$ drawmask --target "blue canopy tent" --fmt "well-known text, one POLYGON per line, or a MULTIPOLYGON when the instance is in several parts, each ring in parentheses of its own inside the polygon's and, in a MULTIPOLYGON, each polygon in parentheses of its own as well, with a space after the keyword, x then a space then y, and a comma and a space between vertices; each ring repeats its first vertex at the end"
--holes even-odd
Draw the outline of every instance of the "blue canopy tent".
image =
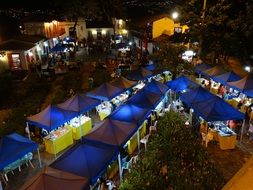
POLYGON ((192 89, 184 93, 181 93, 180 95, 180 99, 184 102, 190 107, 192 106, 192 104, 199 102, 205 101, 214 97, 215 97, 215 95, 211 93, 207 90, 200 86, 196 87, 198 88, 192 89))
POLYGON ((149 90, 141 89, 139 92, 128 100, 128 103, 132 104, 145 109, 154 110, 161 101, 163 99, 163 95, 148 91, 149 90))
POLYGON ((119 152, 117 148, 107 147, 98 147, 87 144, 82 143, 84 142, 79 142, 67 151, 61 155, 58 159, 51 164, 50 167, 60 170, 78 175, 78 176, 87 177, 90 179, 90 183, 91 185, 95 183, 96 181, 102 174, 106 169, 110 163, 116 159, 119 152))
POLYGON ((226 71, 220 66, 214 66, 214 67, 207 69, 203 70, 202 73, 205 77, 210 78, 212 78, 214 76, 226 73, 226 71))
POLYGON ((166 84, 170 89, 176 92, 181 92, 196 88, 199 86, 199 85, 189 79, 185 76, 183 76, 185 75, 181 76, 175 79, 176 80, 168 81, 166 84))
POLYGON ((64 102, 60 104, 57 105, 57 107, 58 107, 65 110, 76 112, 80 115, 81 114, 85 112, 89 111, 95 107, 100 104, 100 102, 89 97, 84 94, 81 94, 77 93, 77 94, 73 96, 64 102))
MULTIPOLYGON (((16 133, 12 133, 12 134, 5 136, 4 137, 0 139, 0 170, 1 170, 8 165, 17 160, 21 158, 27 154, 27 153, 35 151, 37 148, 38 150, 38 144, 16 133)), ((41 162, 39 159, 40 165, 41 167, 41 162)), ((39 156, 39 151, 38 154, 39 156)), ((40 155, 39 158, 40 160, 40 155)))
POLYGON ((84 136, 82 140, 88 144, 92 144, 98 146, 104 144, 108 146, 121 147, 125 146, 124 145, 138 129, 138 128, 137 124, 120 121, 114 120, 108 118, 101 122, 98 126, 97 126, 92 129, 88 134, 84 136))
POLYGON ((149 83, 145 85, 147 86, 144 87, 145 90, 155 93, 159 94, 163 94, 163 95, 167 93, 169 89, 168 86, 167 86, 164 84, 160 82, 153 80, 149 83))
POLYGON ((125 48, 129 47, 129 44, 128 43, 120 42, 121 43, 117 43, 116 46, 117 49, 125 48))
POLYGON ((71 37, 65 37, 63 40, 64 42, 69 43, 75 43, 75 39, 71 37))
POLYGON ((65 110, 56 106, 52 105, 48 105, 44 110, 39 113, 29 117, 27 117, 27 120, 28 124, 31 124, 41 128, 45 129, 49 131, 53 130, 66 122, 70 120, 78 115, 76 112, 72 111, 65 110))
POLYGON ((120 94, 126 90, 118 87, 116 87, 109 83, 103 83, 103 84, 91 91, 86 94, 87 96, 97 99, 101 100, 108 101, 112 99, 120 94))
POLYGON ((145 119, 150 115, 151 111, 150 109, 147 109, 139 107, 135 105, 131 104, 127 102, 127 103, 124 104, 118 107, 109 117, 110 118, 114 120, 124 121, 127 122, 131 123, 135 123, 138 125, 142 124, 145 119))
MULTIPOLYGON (((93 145, 98 147, 111 146, 119 148, 119 151, 134 134, 138 129, 137 125, 133 123, 129 123, 110 119, 106 119, 100 124, 91 130, 91 132, 89 133, 82 139, 85 143, 93 145)), ((118 156, 119 171, 120 179, 122 179, 121 161, 120 154, 118 156)))
POLYGON ((241 112, 237 110, 232 106, 222 99, 217 96, 214 95, 207 91, 207 92, 202 91, 206 94, 202 95, 201 96, 201 90, 197 89, 194 89, 190 91, 185 93, 180 94, 180 97, 183 102, 190 107, 194 109, 194 111, 197 115, 202 117, 205 121, 221 121, 232 120, 232 119, 236 120, 240 120, 245 118, 245 115, 241 112), (212 94, 209 97, 208 93, 212 94), (193 98, 192 95, 196 95, 193 98))
POLYGON ((60 44, 56 44, 53 48, 50 49, 51 52, 63 52, 67 49, 64 45, 60 44))
POLYGON ((139 67, 141 68, 131 71, 126 77, 127 79, 137 81, 141 80, 145 80, 152 76, 153 74, 152 72, 142 67, 139 67))
POLYGON ((195 67, 194 69, 196 73, 201 74, 202 74, 203 71, 207 69, 211 69, 209 68, 213 67, 205 63, 201 63, 203 64, 200 64, 196 66, 195 67))
POLYGON ((89 179, 85 177, 78 176, 70 173, 55 169, 49 167, 45 167, 42 171, 38 172, 35 176, 28 180, 21 188, 21 190, 68 190, 72 189, 77 190, 90 190, 89 183, 89 179))
POLYGON ((137 84, 137 82, 135 81, 131 81, 127 79, 122 76, 119 77, 111 81, 110 84, 116 87, 127 90, 130 88, 131 88, 137 84))
POLYGON ((241 92, 249 97, 253 97, 253 78, 249 76, 245 76, 245 77, 237 81, 232 82, 228 82, 227 85, 234 89, 235 89, 241 92))
POLYGON ((150 71, 154 71, 156 69, 156 65, 154 64, 147 64, 149 65, 145 65, 144 68, 150 71))
POLYGON ((243 78, 241 78, 241 77, 236 74, 232 71, 230 71, 223 74, 219 75, 217 75, 212 77, 213 80, 220 83, 224 85, 227 85, 227 82, 232 82, 237 81, 243 78))

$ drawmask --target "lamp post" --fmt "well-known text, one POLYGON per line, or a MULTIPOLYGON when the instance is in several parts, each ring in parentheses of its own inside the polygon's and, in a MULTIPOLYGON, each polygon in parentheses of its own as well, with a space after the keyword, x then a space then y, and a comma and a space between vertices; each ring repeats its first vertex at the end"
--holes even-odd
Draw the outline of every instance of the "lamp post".
POLYGON ((173 12, 172 14, 172 18, 175 19, 177 19, 179 15, 178 12, 173 12))
POLYGON ((204 20, 205 16, 206 6, 207 0, 204 0, 203 4, 202 15, 202 26, 204 24, 204 20))
MULTIPOLYGON (((205 16, 206 8, 207 0, 204 0, 203 2, 202 17, 201 26, 203 29, 205 16)), ((200 55, 202 51, 203 40, 203 36, 201 35, 203 35, 201 32, 199 43, 200 41, 200 46, 198 51, 198 55, 200 55)))

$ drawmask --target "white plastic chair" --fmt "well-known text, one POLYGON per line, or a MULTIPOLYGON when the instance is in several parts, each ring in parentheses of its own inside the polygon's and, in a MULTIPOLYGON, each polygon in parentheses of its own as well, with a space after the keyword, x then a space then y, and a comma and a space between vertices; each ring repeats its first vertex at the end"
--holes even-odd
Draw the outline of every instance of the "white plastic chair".
POLYGON ((147 144, 150 134, 147 135, 140 140, 140 143, 144 144, 145 150, 146 152, 147 148, 147 144))
POLYGON ((128 172, 131 172, 131 169, 130 169, 133 162, 133 157, 130 157, 132 158, 128 161, 123 162, 121 167, 121 171, 123 175, 124 170, 128 170, 128 172))
POLYGON ((202 142, 205 143, 206 148, 207 147, 209 142, 212 140, 213 140, 213 134, 209 132, 207 134, 205 133, 201 133, 202 135, 202 142))
POLYGON ((171 104, 169 104, 168 107, 167 107, 164 109, 165 113, 170 111, 171 107, 171 104))
POLYGON ((158 121, 156 120, 154 123, 154 125, 151 125, 149 128, 149 134, 153 133, 151 132, 154 131, 156 132, 157 130, 157 125, 158 121))

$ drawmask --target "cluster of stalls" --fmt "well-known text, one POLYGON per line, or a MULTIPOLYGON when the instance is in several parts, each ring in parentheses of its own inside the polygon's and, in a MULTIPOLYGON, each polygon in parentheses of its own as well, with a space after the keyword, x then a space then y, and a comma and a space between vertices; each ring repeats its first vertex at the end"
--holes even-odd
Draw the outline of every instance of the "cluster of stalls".
MULTIPOLYGON (((46 168, 35 177, 31 181, 24 185, 23 189, 35 189, 39 186, 55 187, 59 188, 58 184, 61 180, 63 186, 69 179, 73 186, 76 182, 76 189, 80 189, 86 185, 88 189, 92 185, 96 184, 98 178, 105 172, 112 176, 118 171, 122 180, 122 166, 125 162, 120 154, 123 148, 130 155, 140 148, 141 139, 144 138, 147 132, 146 126, 150 117, 154 120, 153 113, 155 109, 158 113, 164 111, 165 102, 168 100, 167 96, 168 88, 166 85, 156 80, 157 74, 144 68, 135 70, 125 77, 119 77, 110 82, 103 84, 91 91, 85 94, 76 94, 64 102, 57 105, 50 105, 40 112, 27 118, 27 128, 29 138, 31 134, 30 127, 33 126, 39 127, 45 134, 43 139, 45 146, 45 150, 49 153, 54 154, 56 159, 50 166, 46 168), (95 108, 101 121, 97 126, 93 127, 92 120, 88 112, 95 108), (78 140, 70 149, 57 158, 57 154, 69 146, 74 144, 74 140, 78 140)), ((164 75, 171 74, 167 71, 160 73, 164 75)), ((3 179, 7 173, 2 171, 3 179)))
POLYGON ((217 66, 211 67, 210 65, 206 64, 201 64, 196 67, 195 70, 199 75, 199 76, 196 80, 198 83, 204 87, 209 89, 212 93, 221 97, 227 101, 228 103, 237 108, 242 112, 245 113, 247 108, 251 107, 253 94, 253 78, 249 75, 242 77, 238 75, 232 71, 227 71, 222 68, 223 67, 217 66))
POLYGON ((242 137, 245 120, 245 114, 232 106, 228 103, 222 98, 212 93, 197 83, 191 80, 185 76, 181 76, 176 79, 172 81, 168 82, 168 87, 178 95, 179 100, 174 99, 172 102, 172 106, 175 110, 179 112, 181 111, 180 107, 184 107, 191 108, 188 112, 186 119, 192 126, 197 128, 197 132, 201 134, 203 139, 206 143, 206 147, 208 142, 209 141, 213 140, 218 142, 220 147, 222 150, 231 149, 235 148, 236 142, 240 134, 242 139, 242 137), (238 131, 227 124, 231 121, 240 121, 241 127, 238 131), (197 120, 200 119, 199 122, 193 121, 197 115, 197 120))

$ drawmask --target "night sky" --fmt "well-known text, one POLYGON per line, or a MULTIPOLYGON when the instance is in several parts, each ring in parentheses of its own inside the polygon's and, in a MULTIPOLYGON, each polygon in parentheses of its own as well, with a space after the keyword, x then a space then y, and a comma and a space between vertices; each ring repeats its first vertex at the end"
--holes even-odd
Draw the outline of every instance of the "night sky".
POLYGON ((38 1, 32 0, 8 0, 4 2, 4 5, 2 2, 1 7, 2 8, 17 8, 34 9, 42 9, 49 8, 51 6, 51 2, 53 1, 47 0, 38 1))

